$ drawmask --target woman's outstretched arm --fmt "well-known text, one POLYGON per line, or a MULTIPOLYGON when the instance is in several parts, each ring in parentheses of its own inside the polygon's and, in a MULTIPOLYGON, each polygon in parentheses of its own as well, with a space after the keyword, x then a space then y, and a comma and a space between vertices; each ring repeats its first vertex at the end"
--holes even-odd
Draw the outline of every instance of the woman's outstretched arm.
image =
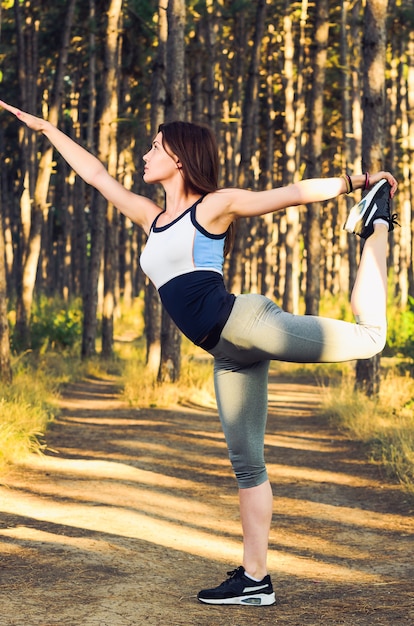
MULTIPOLYGON (((232 214, 234 218, 262 215, 289 207, 321 201, 329 200, 347 192, 346 180, 342 177, 332 178, 307 179, 282 187, 264 191, 252 192, 239 189, 225 189, 217 193, 222 194, 224 203, 227 195, 226 211, 232 214)), ((381 171, 369 176, 369 189, 384 177, 391 184, 391 198, 395 193, 398 184, 392 173, 381 171)), ((352 176, 352 182, 354 190, 364 188, 366 181, 365 174, 352 176)))
MULTIPOLYGON (((286 186, 262 191, 252 191, 234 188, 221 189, 207 197, 200 206, 198 213, 201 224, 211 232, 221 233, 226 231, 231 222, 239 218, 259 216, 285 209, 289 207, 324 201, 334 198, 348 191, 347 183, 344 177, 333 177, 329 178, 307 179, 286 186)), ((391 184, 391 198, 395 194, 398 184, 393 175, 389 172, 381 171, 370 175, 368 179, 365 174, 351 176, 353 189, 361 189, 366 187, 370 188, 384 178, 391 184)))
POLYGON ((31 130, 41 132, 51 143, 73 169, 84 181, 97 189, 108 201, 113 203, 118 209, 147 232, 154 219, 159 212, 159 208, 150 200, 126 189, 115 179, 110 175, 102 163, 93 155, 48 121, 25 112, 0 100, 0 106, 14 115, 31 130))

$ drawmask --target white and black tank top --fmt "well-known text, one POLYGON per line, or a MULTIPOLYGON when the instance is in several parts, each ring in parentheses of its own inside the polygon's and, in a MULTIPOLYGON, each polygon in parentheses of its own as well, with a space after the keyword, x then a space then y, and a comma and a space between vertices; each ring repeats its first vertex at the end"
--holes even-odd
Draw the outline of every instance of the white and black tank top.
POLYGON ((196 208, 203 198, 200 198, 197 202, 167 226, 157 227, 158 215, 152 224, 147 242, 140 259, 141 267, 158 290, 161 300, 167 311, 180 330, 194 343, 210 350, 217 342, 233 306, 235 297, 226 290, 223 279, 224 243, 226 234, 216 235, 207 232, 196 220, 196 208))

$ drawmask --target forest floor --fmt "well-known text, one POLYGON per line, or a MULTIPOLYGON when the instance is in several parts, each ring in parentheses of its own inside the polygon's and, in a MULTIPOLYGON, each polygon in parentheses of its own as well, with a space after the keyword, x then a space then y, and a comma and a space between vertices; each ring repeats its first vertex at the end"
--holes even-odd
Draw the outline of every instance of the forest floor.
POLYGON ((0 488, 0 538, 1 626, 256 626, 285 625, 294 626, 396 626, 414 623, 413 503, 398 485, 384 478, 378 465, 367 462, 364 447, 348 441, 316 415, 321 392, 312 383, 290 384, 271 377, 266 453, 275 498, 273 523, 270 540, 269 565, 279 604, 271 607, 213 607, 197 603, 197 590, 216 585, 226 578, 226 572, 241 564, 241 545, 237 493, 215 409, 191 406, 134 410, 120 400, 114 380, 86 380, 69 388, 61 399, 61 413, 47 434, 48 454, 33 457, 4 476, 0 488))

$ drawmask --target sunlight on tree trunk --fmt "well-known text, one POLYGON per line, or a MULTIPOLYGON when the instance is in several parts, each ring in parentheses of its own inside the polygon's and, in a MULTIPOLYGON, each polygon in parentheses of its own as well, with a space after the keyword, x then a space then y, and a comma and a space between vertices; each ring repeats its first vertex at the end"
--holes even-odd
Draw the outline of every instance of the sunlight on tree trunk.
MULTIPOLYGON (((2 212, 2 195, 0 186, 0 381, 7 384, 12 383, 12 372, 10 356, 10 345, 7 302, 6 283, 5 256, 5 248, 4 244, 2 212)), ((0 146, 4 142, 0 141, 0 146)))

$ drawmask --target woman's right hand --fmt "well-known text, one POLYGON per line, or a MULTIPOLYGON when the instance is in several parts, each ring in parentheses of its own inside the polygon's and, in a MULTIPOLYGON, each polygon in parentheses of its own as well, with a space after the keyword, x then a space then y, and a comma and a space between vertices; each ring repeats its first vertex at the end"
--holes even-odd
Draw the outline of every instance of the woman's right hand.
POLYGON ((45 130, 50 123, 43 119, 22 111, 16 107, 13 106, 1 100, 0 101, 0 106, 14 115, 29 128, 35 131, 41 131, 45 130))
POLYGON ((369 174, 369 188, 373 187, 376 183, 385 178, 389 183, 391 187, 390 193, 391 199, 395 195, 398 185, 398 183, 394 176, 389 172, 381 171, 374 174, 369 174))

